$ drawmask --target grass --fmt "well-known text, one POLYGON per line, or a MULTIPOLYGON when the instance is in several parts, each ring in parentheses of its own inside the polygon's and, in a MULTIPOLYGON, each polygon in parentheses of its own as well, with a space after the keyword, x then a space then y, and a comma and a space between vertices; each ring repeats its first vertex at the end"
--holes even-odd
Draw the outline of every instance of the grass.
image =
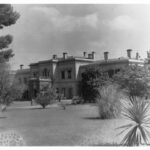
POLYGON ((30 109, 27 107, 24 109, 19 109, 16 107, 23 107, 23 105, 29 106, 31 102, 24 102, 22 103, 15 103, 6 110, 8 111, 4 113, 5 118, 0 120, 0 132, 7 130, 15 130, 21 134, 26 141, 27 146, 71 146, 76 145, 74 146, 87 145, 101 145, 98 143, 102 143, 102 145, 111 145, 111 143, 115 143, 121 141, 122 138, 116 136, 116 132, 115 128, 119 127, 119 126, 124 124, 124 120, 120 119, 101 120, 97 118, 98 116, 98 111, 97 106, 88 104, 82 105, 67 105, 66 111, 59 107, 49 107, 45 109, 30 109), (97 119, 91 119, 95 117, 97 119))

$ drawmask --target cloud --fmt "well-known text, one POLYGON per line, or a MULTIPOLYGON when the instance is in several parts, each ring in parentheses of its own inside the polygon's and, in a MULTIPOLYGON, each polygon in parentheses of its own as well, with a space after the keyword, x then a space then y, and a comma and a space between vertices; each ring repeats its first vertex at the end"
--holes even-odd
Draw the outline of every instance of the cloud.
POLYGON ((95 14, 92 14, 85 17, 85 22, 90 26, 96 28, 97 27, 98 19, 96 12, 95 14))
POLYGON ((130 16, 124 15, 122 16, 118 16, 112 20, 107 22, 109 23, 108 24, 112 29, 117 30, 131 30, 135 29, 137 24, 136 23, 130 16))
POLYGON ((65 16, 68 15, 76 17, 83 17, 88 15, 93 14, 97 12, 97 7, 96 5, 88 4, 68 4, 70 5, 66 4, 57 4, 55 5, 41 5, 41 7, 49 7, 53 6, 52 7, 57 9, 57 11, 58 9, 60 13, 65 16))
POLYGON ((21 63, 25 64, 26 66, 33 62, 41 60, 50 59, 54 53, 62 57, 62 51, 67 51, 71 55, 76 55, 81 56, 83 51, 95 51, 97 55, 97 59, 103 58, 103 51, 110 51, 110 58, 115 57, 126 56, 126 49, 131 48, 139 51, 144 56, 145 51, 149 49, 150 45, 149 41, 150 37, 149 33, 150 29, 150 21, 149 17, 150 11, 150 5, 147 6, 143 5, 90 5, 77 5, 54 5, 46 4, 44 5, 13 5, 14 9, 19 12, 21 16, 15 25, 5 28, 1 31, 1 35, 8 33, 12 34, 14 36, 14 40, 12 46, 14 50, 15 55, 14 60, 14 68, 18 68, 21 63))
MULTIPOLYGON (((83 26, 87 26, 96 28, 98 19, 97 16, 97 14, 89 14, 82 16, 74 16, 69 14, 65 14, 65 15, 60 12, 60 10, 59 10, 54 7, 49 7, 33 6, 30 11, 32 11, 32 15, 37 16, 38 16, 40 20, 40 18, 44 18, 42 19, 44 20, 40 21, 46 24, 43 26, 53 28, 53 30, 58 30, 62 32, 72 31, 73 30, 77 30, 83 27, 83 26)), ((46 27, 45 29, 47 29, 46 27)))

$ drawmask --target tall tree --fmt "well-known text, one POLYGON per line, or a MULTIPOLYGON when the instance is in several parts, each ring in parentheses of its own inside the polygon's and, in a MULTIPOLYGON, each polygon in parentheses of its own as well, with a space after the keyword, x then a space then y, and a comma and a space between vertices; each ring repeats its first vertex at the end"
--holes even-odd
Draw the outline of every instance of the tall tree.
MULTIPOLYGON (((19 17, 20 17, 19 13, 18 13, 12 9, 14 8, 9 4, 0 4, 0 29, 4 29, 2 28, 15 24, 19 17)), ((9 49, 9 45, 12 43, 13 39, 14 38, 10 35, 6 35, 4 36, 0 36, 0 63, 10 60, 8 59, 14 56, 13 51, 12 49, 9 49)))
MULTIPOLYGON (((19 89, 18 88, 19 86, 16 87, 16 84, 13 84, 10 79, 11 79, 10 74, 10 68, 8 62, 11 57, 13 57, 13 50, 9 48, 9 46, 12 42, 13 41, 13 37, 10 35, 6 35, 4 36, 0 36, 0 104, 4 104, 7 105, 14 96, 15 93, 18 93, 19 89)), ((17 12, 13 10, 13 7, 9 4, 0 4, 0 29, 2 29, 5 27, 15 24, 18 19, 21 16, 17 12)))

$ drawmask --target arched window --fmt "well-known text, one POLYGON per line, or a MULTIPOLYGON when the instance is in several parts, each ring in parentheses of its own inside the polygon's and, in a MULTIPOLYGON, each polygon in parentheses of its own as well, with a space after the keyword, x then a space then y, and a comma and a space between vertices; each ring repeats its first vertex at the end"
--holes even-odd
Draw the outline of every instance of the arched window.
POLYGON ((46 67, 43 71, 43 76, 46 77, 48 76, 48 71, 46 67))
POLYGON ((63 71, 65 70, 61 71, 61 79, 65 79, 65 71, 63 71))
POLYGON ((71 79, 72 71, 70 70, 68 70, 68 79, 71 79))
POLYGON ((108 74, 110 78, 112 78, 114 74, 114 70, 113 69, 109 69, 111 70, 108 70, 108 74))
POLYGON ((48 70, 47 75, 49 78, 50 74, 50 70, 48 70))

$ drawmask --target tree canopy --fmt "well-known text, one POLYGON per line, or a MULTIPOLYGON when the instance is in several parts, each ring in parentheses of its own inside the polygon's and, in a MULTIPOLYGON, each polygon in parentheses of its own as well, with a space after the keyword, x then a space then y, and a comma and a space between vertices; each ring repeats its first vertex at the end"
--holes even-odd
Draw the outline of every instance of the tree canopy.
MULTIPOLYGON (((12 9, 14 8, 9 4, 0 4, 0 29, 4 29, 2 28, 15 24, 19 17, 20 17, 19 13, 18 13, 12 9)), ((9 45, 12 43, 13 39, 14 38, 10 35, 5 35, 7 36, 0 36, 0 63, 7 61, 13 56, 14 56, 13 51, 12 49, 9 49, 9 45)))
POLYGON ((8 63, 1 63, 0 66, 1 70, 0 68, 0 104, 2 104, 9 105, 12 101, 16 99, 20 99, 22 96, 22 95, 26 89, 27 88, 25 84, 19 82, 15 77, 15 75, 12 75, 10 69, 9 70, 10 66, 8 63))
POLYGON ((124 69, 123 69, 113 77, 114 83, 115 81, 129 98, 131 101, 135 100, 136 97, 147 97, 149 94, 149 86, 148 88, 149 78, 150 73, 149 70, 145 67, 141 67, 134 65, 136 66, 131 66, 124 69))
MULTIPOLYGON (((10 66, 8 63, 9 59, 10 58, 14 55, 13 52, 13 50, 9 48, 9 47, 13 40, 13 38, 10 34, 4 36, 0 36, 0 104, 4 104, 8 105, 12 100, 21 96, 24 90, 23 86, 18 83, 15 82, 15 83, 11 81, 10 66)), ((0 4, 0 29, 2 29, 5 27, 7 27, 16 23, 16 22, 20 16, 17 12, 13 10, 13 7, 9 4, 0 4)))
POLYGON ((94 102, 97 95, 97 88, 102 87, 104 85, 109 84, 110 80, 111 81, 107 72, 102 70, 102 69, 99 68, 99 66, 88 66, 90 67, 86 67, 85 71, 82 74, 82 78, 80 86, 81 90, 80 89, 81 93, 81 96, 84 98, 85 102, 94 102))

